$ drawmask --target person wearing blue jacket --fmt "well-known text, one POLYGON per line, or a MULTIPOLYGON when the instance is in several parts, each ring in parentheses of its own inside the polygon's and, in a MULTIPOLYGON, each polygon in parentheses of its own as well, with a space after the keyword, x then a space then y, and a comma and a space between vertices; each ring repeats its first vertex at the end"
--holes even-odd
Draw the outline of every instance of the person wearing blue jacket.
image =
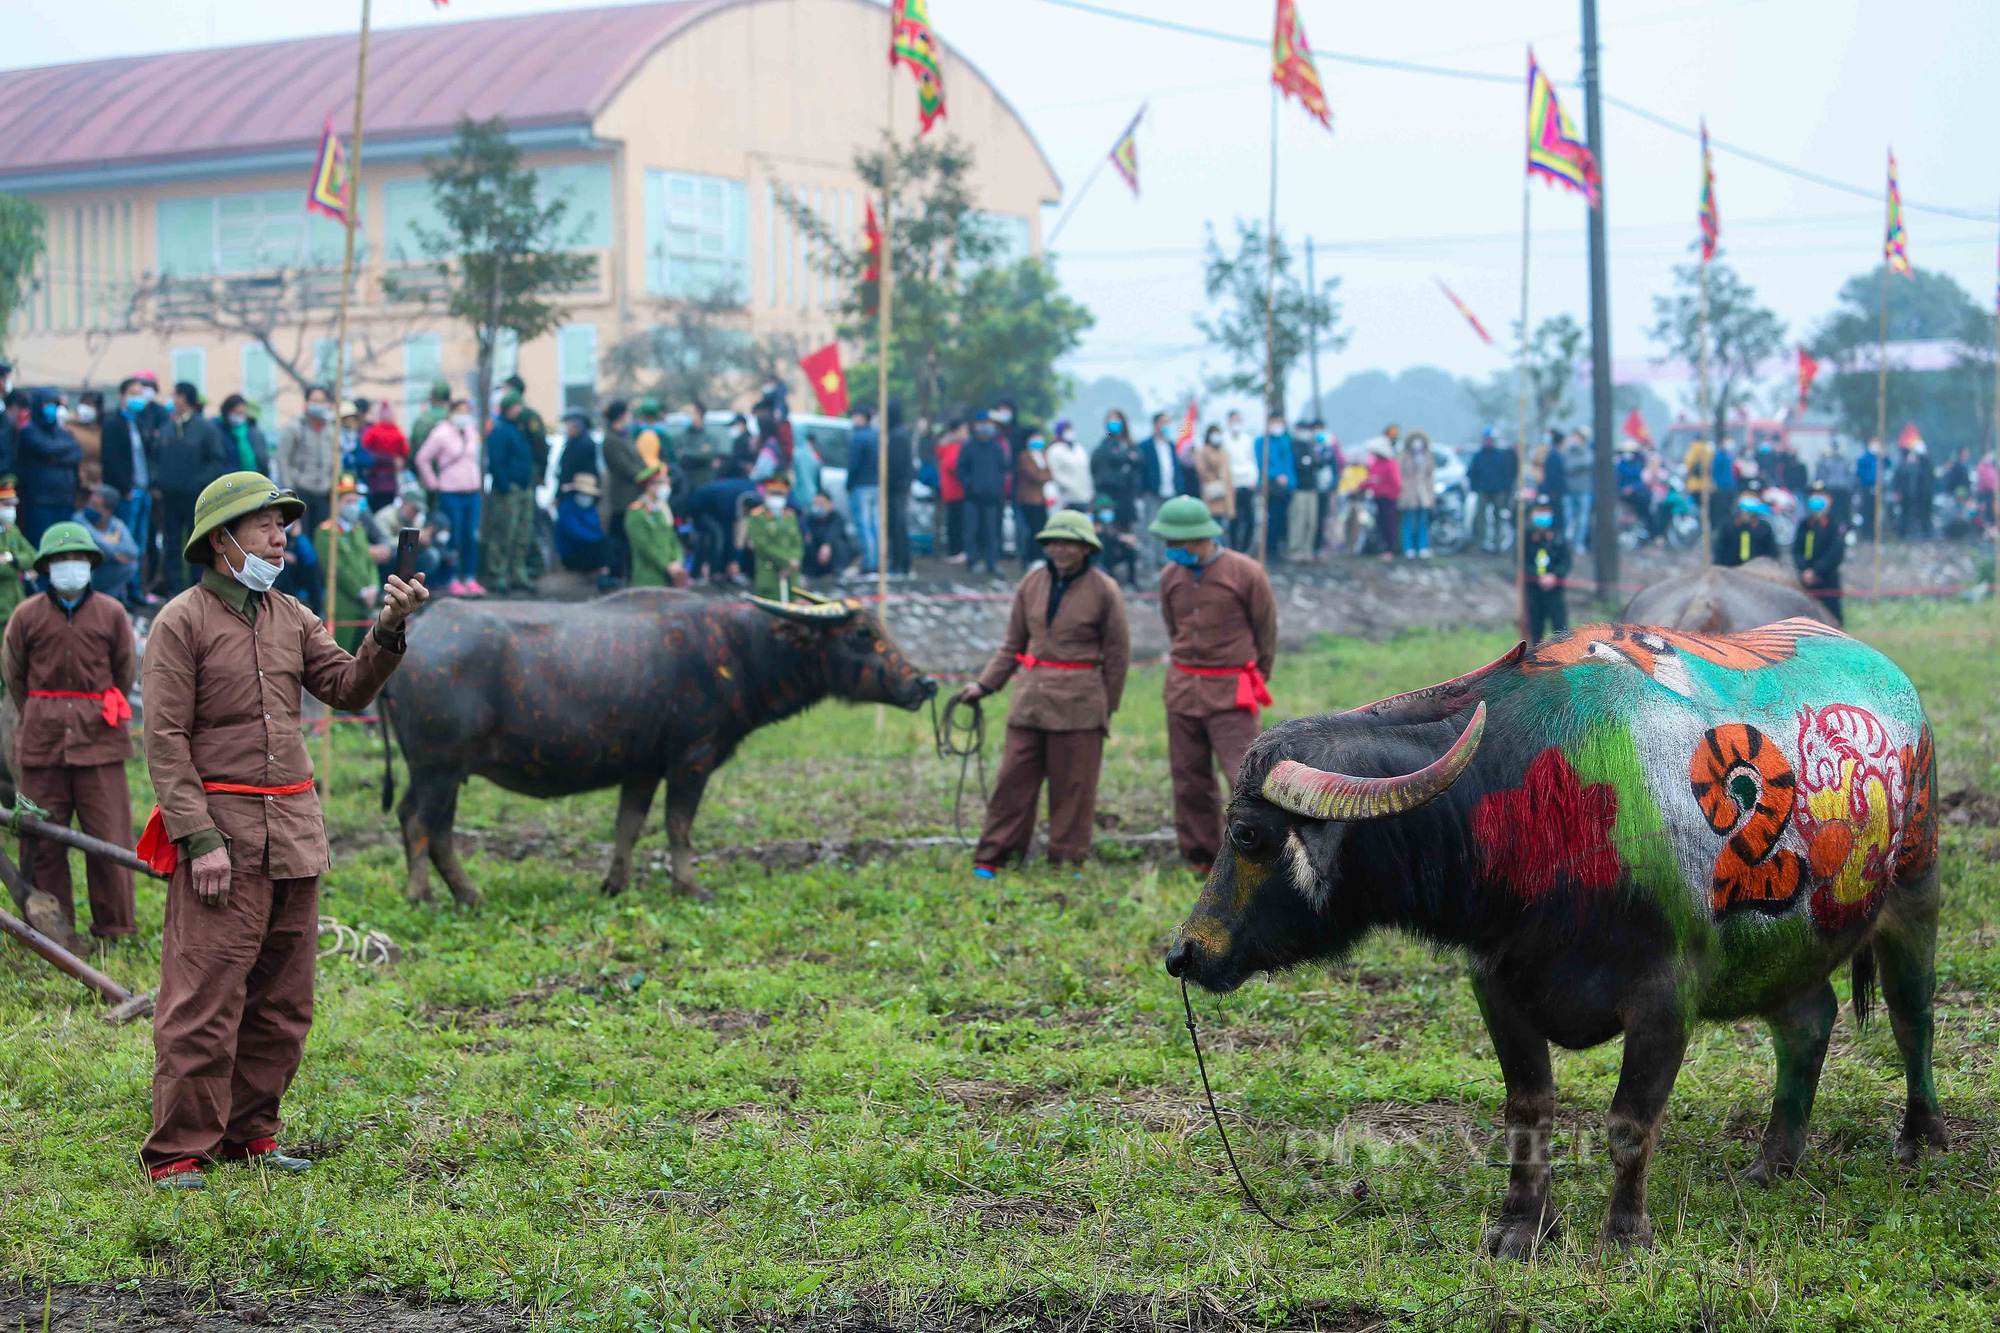
POLYGON ((527 549, 535 537, 533 489, 535 482, 530 444, 519 424, 523 401, 519 393, 510 391, 501 398, 500 414, 494 421, 486 439, 486 467, 490 485, 483 535, 481 582, 497 595, 533 591, 526 573, 527 549))
POLYGON ((1282 561, 1289 534, 1289 511, 1292 492, 1296 483, 1296 467, 1293 440, 1282 413, 1273 413, 1268 420, 1266 434, 1257 438, 1254 447, 1259 466, 1268 478, 1267 518, 1265 535, 1264 564, 1282 561))
POLYGON ((876 573, 880 552, 879 437, 869 405, 856 404, 851 407, 846 466, 846 487, 850 519, 860 546, 863 573, 876 573))
POLYGON ((56 389, 34 388, 29 395, 29 418, 18 434, 17 455, 20 526, 28 541, 38 543, 43 531, 51 524, 69 519, 75 510, 83 447, 61 422, 60 395, 56 389))

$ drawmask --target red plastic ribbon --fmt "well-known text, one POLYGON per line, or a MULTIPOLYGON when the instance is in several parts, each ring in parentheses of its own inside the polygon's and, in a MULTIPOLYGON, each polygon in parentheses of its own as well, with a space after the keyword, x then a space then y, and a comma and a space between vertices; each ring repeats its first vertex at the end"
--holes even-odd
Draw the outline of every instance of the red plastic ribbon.
POLYGON ((1100 663, 1059 661, 1037 658, 1030 654, 1016 653, 1015 660, 1021 665, 1028 668, 1043 667, 1068 670, 1085 670, 1097 668, 1100 663))
POLYGON ((1175 661, 1171 664, 1177 669, 1188 674, 1205 677, 1237 677, 1238 685, 1234 704, 1236 708, 1254 712, 1273 703, 1266 679, 1253 661, 1238 668, 1198 668, 1175 661))
POLYGON ((103 719, 108 726, 121 727, 133 716, 129 701, 122 691, 115 687, 98 692, 81 692, 29 690, 30 697, 101 700, 103 705, 102 713, 103 719))
MULTIPOLYGON (((161 876, 172 876, 179 863, 179 847, 166 835, 160 810, 157 804, 152 810, 135 850, 137 856, 161 876)), ((300 794, 313 788, 314 780, 308 779, 297 783, 269 787, 221 782, 203 782, 203 791, 233 794, 283 796, 300 794)))

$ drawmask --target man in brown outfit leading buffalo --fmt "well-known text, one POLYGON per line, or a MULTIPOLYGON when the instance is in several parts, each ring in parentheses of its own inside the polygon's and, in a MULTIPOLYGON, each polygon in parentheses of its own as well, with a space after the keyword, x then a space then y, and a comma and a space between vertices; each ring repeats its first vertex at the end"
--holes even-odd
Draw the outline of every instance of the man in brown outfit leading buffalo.
MULTIPOLYGON (((124 762, 133 754, 127 723, 133 714, 125 693, 133 679, 138 656, 130 619, 117 599, 92 590, 89 575, 104 557, 89 533, 77 522, 59 522, 46 529, 33 563, 51 588, 26 600, 8 618, 0 657, 7 695, 21 712, 17 746, 21 794, 46 809, 51 822, 67 826, 73 813, 82 832, 122 847, 131 845, 132 811, 124 762)), ((57 939, 73 932, 75 921, 68 848, 43 838, 33 846, 34 892, 28 905, 30 921, 57 939), (52 922, 42 914, 51 907, 60 915, 52 922)), ((93 936, 104 939, 128 938, 135 930, 133 871, 90 856, 85 867, 93 936)))
POLYGON ((1171 642, 1164 689, 1177 840, 1181 853, 1204 875, 1213 863, 1222 837, 1222 807, 1213 765, 1219 762, 1226 780, 1234 784, 1244 753, 1260 732, 1259 709, 1272 701, 1266 685, 1277 647, 1276 600, 1264 569, 1248 556, 1225 549, 1215 539, 1223 532, 1201 500, 1184 496, 1167 501, 1148 530, 1165 542, 1169 559, 1159 583, 1161 613, 1171 642))
POLYGON ((184 558, 206 567, 198 584, 173 599, 154 620, 142 667, 146 757, 158 804, 139 844, 139 854, 169 878, 154 1032, 153 1128, 141 1155, 157 1186, 203 1189, 202 1167, 218 1159, 250 1161, 284 1171, 307 1171, 311 1162, 278 1151, 279 1103, 296 1072, 313 1013, 319 875, 329 868, 330 854, 300 716, 303 690, 337 710, 357 710, 372 700, 402 659, 405 618, 428 597, 423 584, 388 578, 375 624, 352 657, 337 645, 323 624, 292 597, 271 590, 285 557, 285 525, 305 512, 302 500, 255 472, 236 472, 212 482, 198 498, 184 558))
POLYGON ((1122 594, 1114 580, 1089 563, 1101 545, 1088 517, 1066 510, 1053 516, 1036 536, 1047 558, 1018 584, 1004 641, 979 678, 958 694, 966 702, 997 692, 1021 670, 1011 701, 1000 768, 974 857, 975 875, 989 879, 1010 854, 1025 855, 1032 836, 1041 786, 1046 778, 1049 790, 1049 859, 1056 864, 1084 859, 1091 850, 1096 792, 1109 717, 1119 706, 1129 661, 1129 636, 1122 594))

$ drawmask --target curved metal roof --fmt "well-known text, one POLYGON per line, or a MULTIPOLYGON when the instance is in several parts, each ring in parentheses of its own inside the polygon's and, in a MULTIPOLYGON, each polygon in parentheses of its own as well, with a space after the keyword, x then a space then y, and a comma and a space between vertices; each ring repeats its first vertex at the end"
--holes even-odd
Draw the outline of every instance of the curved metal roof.
MULTIPOLYGON (((315 144, 329 115, 344 139, 351 130, 357 36, 340 35, 0 72, 0 176, 112 168, 149 161, 226 157, 315 144)), ((737 0, 669 0, 653 3, 377 30, 370 42, 365 136, 385 140, 448 133, 461 115, 504 118, 511 129, 589 123, 649 55, 696 19, 737 0)))

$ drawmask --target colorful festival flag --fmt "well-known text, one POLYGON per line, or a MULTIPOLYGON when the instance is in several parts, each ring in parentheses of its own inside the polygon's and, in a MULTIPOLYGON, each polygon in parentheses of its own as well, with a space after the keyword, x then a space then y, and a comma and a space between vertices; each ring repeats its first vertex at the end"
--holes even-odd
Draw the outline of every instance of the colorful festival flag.
POLYGON ((1655 443, 1646 422, 1637 408, 1632 408, 1623 424, 1622 431, 1625 437, 1635 441, 1643 446, 1650 447, 1655 443))
POLYGON ((1891 150, 1888 160, 1887 207, 1887 222, 1884 253, 1891 270, 1913 279, 1913 271, 1907 252, 1907 239, 1903 221, 1895 158, 1891 150))
POLYGON ((1273 60, 1272 80, 1284 93, 1296 97, 1305 109, 1325 127, 1331 130, 1331 115, 1312 53, 1297 12, 1296 0, 1277 0, 1272 54, 1273 60))
POLYGON ((892 21, 893 31, 890 59, 891 66, 900 63, 906 65, 917 79, 921 132, 928 132, 936 120, 945 117, 945 108, 941 76, 941 56, 928 18, 927 0, 893 0, 892 21))
POLYGON ((1593 209, 1599 203, 1600 172, 1593 153, 1576 134, 1574 126, 1560 106, 1551 83, 1539 67, 1530 48, 1529 55, 1528 118, 1529 137, 1527 172, 1585 195, 1593 209))
POLYGON ((881 279, 881 264, 883 248, 883 235, 871 198, 866 203, 863 235, 866 260, 862 281, 868 290, 864 313, 872 315, 879 309, 879 290, 881 279))
POLYGON ((1907 451, 1915 445, 1923 442, 1921 435, 1913 421, 1907 421, 1899 435, 1897 443, 1899 448, 1907 451))
POLYGON ((1818 373, 1819 362, 1809 354, 1804 345, 1797 347, 1798 391, 1797 407, 1801 413, 1806 409, 1808 392, 1818 373))
POLYGON ((1712 260, 1716 251, 1719 234, 1719 216, 1715 196, 1713 164, 1704 117, 1701 122, 1702 181, 1699 220, 1701 235, 1701 254, 1704 262, 1712 260))
POLYGON ((1198 402, 1191 398, 1182 419, 1175 441, 1176 454, 1185 461, 1194 442, 1198 419, 1198 402))
POLYGON ((1136 197, 1139 193, 1138 167, 1136 145, 1136 131, 1147 110, 1147 104, 1143 105, 1116 142, 1110 154, 1110 161, 1136 197))
POLYGON ((325 123, 306 197, 306 208, 345 224, 347 220, 347 168, 345 152, 329 117, 325 123))
POLYGON ((801 358, 798 364, 804 370, 817 398, 822 415, 844 418, 849 412, 848 396, 837 344, 831 342, 801 358))
POLYGON ((1441 279, 1435 279, 1440 290, 1469 324, 1476 334, 1489 345, 1493 345, 1494 341, 1473 312, 1441 279))

